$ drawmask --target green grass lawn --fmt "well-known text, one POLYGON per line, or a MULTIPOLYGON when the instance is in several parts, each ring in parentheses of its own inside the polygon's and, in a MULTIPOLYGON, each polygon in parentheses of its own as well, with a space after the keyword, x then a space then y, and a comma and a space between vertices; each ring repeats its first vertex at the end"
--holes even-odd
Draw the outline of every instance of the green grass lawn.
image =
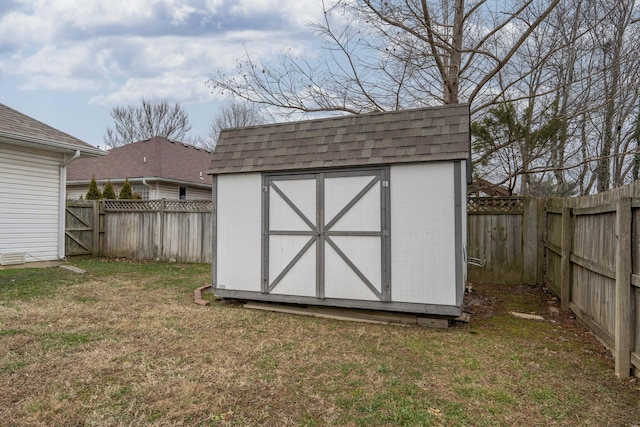
POLYGON ((89 272, 81 275, 60 268, 0 270, 0 425, 15 426, 221 425, 384 426, 629 426, 640 425, 640 381, 615 378, 610 354, 570 317, 532 321, 510 316, 509 310, 546 315, 550 296, 537 288, 526 286, 474 285, 475 312, 469 324, 457 324, 446 330, 358 323, 249 310, 239 305, 214 302, 208 307, 193 304, 192 290, 210 282, 209 265, 73 258, 69 263, 89 272))

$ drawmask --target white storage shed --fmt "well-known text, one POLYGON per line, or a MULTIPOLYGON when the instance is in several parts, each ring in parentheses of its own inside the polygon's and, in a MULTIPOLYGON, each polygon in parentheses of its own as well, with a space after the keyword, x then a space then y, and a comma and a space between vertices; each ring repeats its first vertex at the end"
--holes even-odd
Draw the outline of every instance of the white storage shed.
POLYGON ((470 139, 469 105, 460 105, 360 115, 222 130, 208 173, 213 175, 214 235, 213 244, 212 283, 217 295, 227 298, 457 316, 461 313, 466 271, 464 256, 466 248, 466 188, 469 175, 470 139))

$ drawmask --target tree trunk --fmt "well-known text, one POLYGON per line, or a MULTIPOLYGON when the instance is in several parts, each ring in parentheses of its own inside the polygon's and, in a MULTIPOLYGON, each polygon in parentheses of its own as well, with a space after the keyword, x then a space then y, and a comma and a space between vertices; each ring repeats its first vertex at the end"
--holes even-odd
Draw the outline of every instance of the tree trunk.
POLYGON ((464 0, 456 0, 454 8, 454 14, 452 38, 451 43, 450 58, 448 66, 448 74, 445 81, 445 103, 450 104, 457 104, 459 101, 459 76, 461 68, 464 26, 464 0))

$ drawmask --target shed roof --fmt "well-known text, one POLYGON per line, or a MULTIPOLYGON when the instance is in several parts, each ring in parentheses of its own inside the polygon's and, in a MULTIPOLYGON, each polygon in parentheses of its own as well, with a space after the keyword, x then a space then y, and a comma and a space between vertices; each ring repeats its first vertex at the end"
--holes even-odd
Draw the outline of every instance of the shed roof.
POLYGON ((41 122, 0 103, 0 141, 18 144, 37 145, 47 149, 54 150, 71 151, 80 150, 81 154, 93 156, 107 154, 93 146, 70 135, 41 122))
POLYGON ((147 140, 140 141, 111 149, 106 156, 100 158, 80 159, 68 165, 67 178, 67 183, 82 182, 89 182, 93 176, 96 180, 110 179, 114 180, 129 178, 149 178, 188 182, 205 186, 211 186, 211 177, 206 175, 211 156, 209 151, 190 145, 170 140, 163 137, 154 137, 147 140), (202 179, 199 173, 203 174, 202 179))
POLYGON ((470 116, 468 104, 457 104, 438 107, 335 117, 322 119, 222 130, 212 158, 208 174, 221 174, 245 172, 273 171, 363 166, 415 162, 460 160, 468 159, 470 154, 470 116))

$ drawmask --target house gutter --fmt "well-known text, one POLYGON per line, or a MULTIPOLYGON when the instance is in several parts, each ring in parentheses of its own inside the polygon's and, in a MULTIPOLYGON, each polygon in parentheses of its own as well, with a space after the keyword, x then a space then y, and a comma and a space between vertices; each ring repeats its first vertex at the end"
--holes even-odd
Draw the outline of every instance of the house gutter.
POLYGON ((81 156, 81 151, 77 148, 73 156, 63 161, 59 166, 59 224, 58 257, 61 261, 65 259, 65 238, 66 196, 66 166, 81 156))
MULTIPOLYGON (((37 146, 42 149, 61 152, 74 151, 78 149, 78 144, 52 141, 42 138, 27 136, 11 132, 0 130, 0 140, 12 144, 32 146, 37 146)), ((86 143, 86 146, 83 146, 79 149, 87 156, 95 157, 105 155, 106 152, 90 145, 86 143)), ((78 140, 79 145, 82 141, 78 140)))

